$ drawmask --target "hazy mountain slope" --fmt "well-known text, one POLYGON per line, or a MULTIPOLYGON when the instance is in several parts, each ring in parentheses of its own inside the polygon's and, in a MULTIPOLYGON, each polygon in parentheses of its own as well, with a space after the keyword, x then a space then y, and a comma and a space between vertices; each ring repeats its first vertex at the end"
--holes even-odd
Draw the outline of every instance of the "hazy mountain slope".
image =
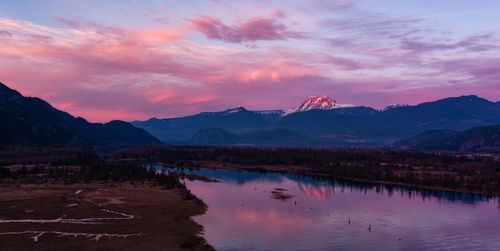
POLYGON ((244 138, 237 135, 231 133, 224 129, 220 128, 207 128, 205 129, 201 129, 195 133, 189 142, 190 144, 199 145, 231 145, 244 142, 244 138))
POLYGON ((264 110, 260 111, 250 111, 259 115, 266 123, 270 125, 274 124, 282 118, 285 114, 286 113, 282 110, 264 110))
POLYGON ((168 119, 151 119, 147 121, 134 121, 132 124, 147 131, 158 138, 167 143, 183 143, 189 141, 197 131, 201 129, 214 128, 220 128, 232 133, 239 134, 251 132, 266 128, 273 124, 275 121, 281 117, 277 112, 273 113, 255 112, 249 111, 244 108, 240 107, 220 112, 206 112, 191 116, 168 119))
POLYGON ((456 136, 459 132, 455 130, 445 129, 443 130, 436 130, 424 132, 410 138, 402 140, 396 141, 393 145, 394 147, 402 149, 425 150, 439 150, 444 148, 448 148, 451 143, 456 136))
POLYGON ((371 141, 377 141, 381 144, 386 144, 394 140, 409 137, 419 133, 431 130, 447 129, 462 130, 477 126, 500 124, 500 105, 475 96, 464 96, 444 99, 433 102, 424 103, 414 106, 397 107, 380 112, 370 108, 357 107, 328 110, 316 110, 294 113, 284 117, 277 123, 276 127, 288 129, 315 136, 324 137, 339 135, 347 135, 371 141))
POLYGON ((400 137, 408 137, 424 131, 443 129, 465 130, 477 126, 491 125, 500 123, 500 105, 496 103, 474 96, 460 96, 462 97, 447 98, 432 102, 423 103, 415 106, 407 106, 389 110, 380 114, 377 123, 382 124, 384 120, 389 124, 383 135, 394 134, 400 137))
POLYGON ((310 137, 300 133, 283 129, 278 129, 262 130, 247 134, 239 135, 231 133, 226 130, 219 128, 208 128, 206 129, 202 129, 195 133, 188 144, 203 145, 247 145, 270 146, 297 146, 304 145, 307 143, 314 143, 310 137))
POLYGON ((500 125, 495 125, 497 126, 477 127, 473 128, 465 131, 458 134, 451 143, 449 149, 453 150, 472 151, 482 151, 495 152, 500 153, 500 125))
POLYGON ((500 125, 493 125, 495 126, 476 127, 460 132, 452 130, 439 130, 422 133, 408 139, 398 141, 394 143, 394 147, 402 149, 425 150, 439 150, 462 151, 485 152, 500 152, 500 125))

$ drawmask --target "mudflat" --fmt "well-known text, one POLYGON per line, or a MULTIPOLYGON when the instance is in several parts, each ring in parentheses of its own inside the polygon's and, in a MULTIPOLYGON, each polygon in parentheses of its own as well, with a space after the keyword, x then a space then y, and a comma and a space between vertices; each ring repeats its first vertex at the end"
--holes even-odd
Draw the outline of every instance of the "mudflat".
POLYGON ((185 200, 179 189, 164 189, 153 184, 113 183, 93 183, 89 184, 56 185, 58 184, 26 185, 13 184, 0 186, 0 250, 178 250, 182 249, 193 250, 213 250, 199 235, 204 228, 192 220, 192 216, 203 214, 206 210, 204 203, 199 200, 185 200))

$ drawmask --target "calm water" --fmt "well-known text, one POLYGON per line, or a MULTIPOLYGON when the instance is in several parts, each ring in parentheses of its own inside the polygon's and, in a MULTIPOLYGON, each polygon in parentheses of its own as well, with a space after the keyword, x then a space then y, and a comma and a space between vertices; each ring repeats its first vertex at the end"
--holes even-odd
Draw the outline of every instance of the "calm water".
POLYGON ((428 191, 397 187, 363 184, 354 184, 289 174, 229 171, 231 170, 194 170, 182 169, 186 173, 193 173, 220 180, 220 184, 186 180, 186 186, 209 206, 207 213, 194 219, 205 228, 204 238, 218 250, 500 250, 500 214, 498 198, 490 198, 461 193, 449 193, 437 191, 428 191), (276 188, 288 189, 285 193, 295 196, 290 199, 283 201, 272 198, 270 193, 276 188), (371 233, 368 229, 371 224, 371 233))

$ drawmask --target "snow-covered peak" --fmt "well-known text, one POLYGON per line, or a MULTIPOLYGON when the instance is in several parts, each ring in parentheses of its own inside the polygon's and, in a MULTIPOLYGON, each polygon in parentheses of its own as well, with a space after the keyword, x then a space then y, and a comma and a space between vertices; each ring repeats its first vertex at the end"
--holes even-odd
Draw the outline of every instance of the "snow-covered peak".
POLYGON ((332 99, 326 95, 322 97, 316 96, 312 96, 303 101, 299 106, 286 112, 286 114, 289 114, 297 112, 302 112, 315 109, 329 110, 332 109, 338 108, 342 107, 338 105, 335 100, 332 99))

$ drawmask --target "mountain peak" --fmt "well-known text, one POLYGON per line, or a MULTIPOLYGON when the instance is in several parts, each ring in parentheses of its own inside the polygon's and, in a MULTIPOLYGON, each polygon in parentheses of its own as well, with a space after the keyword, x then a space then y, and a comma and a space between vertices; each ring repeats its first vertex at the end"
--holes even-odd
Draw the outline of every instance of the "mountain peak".
POLYGON ((329 110, 332 109, 337 108, 339 107, 336 102, 336 101, 332 99, 327 95, 326 94, 321 97, 317 96, 311 96, 309 97, 305 100, 297 107, 288 111, 286 114, 288 114, 296 112, 302 112, 315 109, 329 110))
POLYGON ((1 82, 0 83, 0 97, 13 97, 11 96, 21 97, 21 94, 15 90, 12 89, 7 86, 1 82))

